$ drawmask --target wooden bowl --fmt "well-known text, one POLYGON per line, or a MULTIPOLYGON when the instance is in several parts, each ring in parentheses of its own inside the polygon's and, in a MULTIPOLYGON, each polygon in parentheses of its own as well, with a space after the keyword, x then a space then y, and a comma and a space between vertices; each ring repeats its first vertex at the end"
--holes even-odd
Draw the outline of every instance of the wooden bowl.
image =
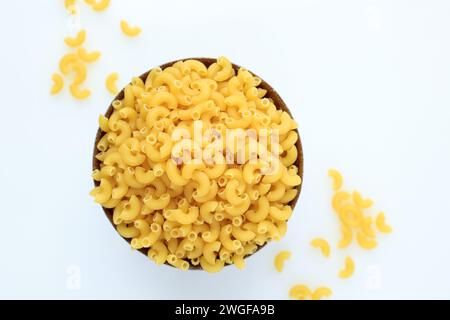
MULTIPOLYGON (((292 116, 291 112, 276 91, 266 82, 261 78, 261 83, 258 87, 267 90, 265 97, 271 98, 278 109, 285 111, 292 116)), ((299 133, 297 129, 295 129, 299 137, 296 143, 296 145, 298 152, 298 157, 296 162, 302 182, 298 187, 297 185, 298 192, 296 196, 292 201, 288 203, 293 209, 298 201, 303 183, 303 153, 301 141, 299 133)), ((95 156, 100 152, 96 147, 99 141, 105 133, 99 128, 97 132, 94 145, 93 160, 93 170, 100 169, 100 161, 95 156)), ((187 58, 166 63, 160 66, 161 69, 168 67, 179 61, 183 61, 191 59, 199 60, 207 67, 218 60, 211 58, 187 58)), ((105 214, 113 227, 115 228, 112 217, 113 215, 113 209, 110 209, 102 207, 105 214)), ((111 102, 105 114, 105 117, 109 118, 114 110, 111 102)), ((119 100, 124 98, 124 89, 122 89, 113 100, 119 100)), ((203 270, 199 265, 197 266, 190 265, 189 270, 203 270)), ((150 70, 140 76, 140 77, 144 82, 150 70)), ((138 250, 147 256, 148 248, 143 248, 138 250)), ((259 246, 255 252, 245 258, 249 257, 264 247, 267 243, 265 245, 259 246)), ((240 66, 232 63, 233 68, 237 72, 240 66)), ((98 186, 99 182, 94 180, 94 185, 98 186)), ((130 243, 130 239, 123 238, 129 243, 130 243)), ((254 76, 258 76, 256 74, 249 70, 254 76)), ((166 262, 165 264, 172 266, 166 262)))

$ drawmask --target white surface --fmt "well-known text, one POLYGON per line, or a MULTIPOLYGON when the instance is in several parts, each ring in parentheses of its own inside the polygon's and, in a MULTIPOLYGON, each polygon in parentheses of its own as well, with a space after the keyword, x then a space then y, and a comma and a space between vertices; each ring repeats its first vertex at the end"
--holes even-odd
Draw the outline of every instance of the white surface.
POLYGON ((59 57, 67 51, 62 40, 69 32, 68 18, 60 1, 7 1, 0 12, 0 35, 2 40, 0 84, 3 89, 1 137, 0 184, 2 228, 0 270, 0 298, 227 298, 285 299, 291 285, 299 281, 314 286, 325 284, 334 289, 333 298, 450 298, 450 204, 448 200, 450 151, 450 3, 446 1, 364 1, 195 1, 195 6, 185 1, 111 1, 111 7, 103 13, 93 13, 82 3, 81 25, 88 30, 87 48, 102 50, 102 59, 90 67, 87 85, 94 91, 92 97, 84 102, 74 101, 66 91, 55 97, 49 95, 50 75, 56 70, 59 57), (140 254, 132 251, 110 226, 99 207, 87 195, 93 184, 90 177, 92 145, 97 128, 97 114, 104 112, 111 99, 104 89, 104 76, 113 71, 120 72, 120 86, 149 68, 177 58, 223 55, 255 72, 274 86, 291 109, 300 126, 305 156, 305 173, 303 191, 285 239, 269 246, 249 260, 245 272, 230 267, 215 276, 200 272, 183 272, 167 267, 157 267, 140 254), (329 167, 341 168, 349 188, 357 188, 374 199, 378 208, 384 210, 395 230, 392 235, 381 237, 379 248, 373 252, 364 252, 354 247, 349 252, 355 259, 358 270, 352 279, 344 282, 335 276, 346 253, 334 250, 332 259, 325 260, 307 244, 314 236, 324 236, 336 243, 338 236, 337 221, 329 206, 331 191, 326 172, 329 167), (293 257, 282 274, 277 274, 271 264, 275 253, 286 248, 293 250, 293 257), (119 22, 122 17, 143 28, 143 34, 135 39, 127 39, 119 32, 119 22))

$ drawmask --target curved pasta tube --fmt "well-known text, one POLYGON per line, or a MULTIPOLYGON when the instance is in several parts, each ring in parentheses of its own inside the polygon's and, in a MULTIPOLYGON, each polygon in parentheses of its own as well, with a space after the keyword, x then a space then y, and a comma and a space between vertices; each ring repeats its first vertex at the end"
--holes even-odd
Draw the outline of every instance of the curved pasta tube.
POLYGON ((200 61, 191 59, 192 60, 187 60, 183 62, 184 67, 188 69, 187 72, 191 72, 193 71, 197 73, 201 76, 203 77, 207 76, 207 69, 205 65, 201 62, 200 61))
POLYGON ((224 207, 226 213, 233 217, 239 216, 244 214, 248 209, 250 205, 251 201, 250 202, 250 198, 246 193, 242 195, 243 202, 238 205, 233 205, 229 203, 225 204, 224 207))
POLYGON ((289 132, 286 137, 282 142, 281 140, 281 146, 283 150, 287 150, 294 146, 298 139, 298 134, 295 132, 297 131, 289 131, 289 132))
POLYGON ((203 249, 203 257, 209 264, 214 265, 216 264, 217 253, 218 253, 222 244, 218 241, 214 241, 216 242, 209 243, 205 243, 203 249))
POLYGON ((264 220, 260 222, 259 222, 257 227, 257 231, 259 235, 264 235, 268 233, 270 238, 278 242, 281 238, 281 236, 278 229, 274 223, 268 220, 264 220))
POLYGON ((162 118, 164 118, 168 116, 170 112, 166 107, 160 106, 156 106, 149 111, 146 117, 146 123, 148 128, 151 129, 156 121, 162 118))
POLYGON ((364 236, 366 235, 362 232, 358 232, 357 237, 356 235, 357 241, 358 243, 361 248, 368 250, 374 249, 377 245, 377 241, 375 239, 364 236))
POLYGON ((262 196, 258 199, 257 204, 257 210, 249 210, 245 213, 245 217, 250 221, 254 223, 257 223, 262 221, 266 219, 269 214, 269 212, 270 204, 268 200, 265 196, 262 196))
POLYGON ((286 188, 286 185, 281 182, 282 181, 278 181, 273 184, 271 189, 267 194, 267 199, 272 202, 278 201, 284 196, 286 188))
POLYGON ((280 180, 283 183, 287 186, 294 187, 300 185, 302 181, 301 177, 299 175, 295 174, 289 170, 288 170, 283 166, 284 167, 283 172, 283 174, 280 180))
POLYGON ((129 187, 129 186, 126 182, 122 173, 117 173, 116 178, 116 182, 117 182, 116 186, 112 189, 112 198, 115 199, 120 199, 125 196, 128 191, 129 187))
POLYGON ((285 204, 289 203, 297 196, 298 192, 298 190, 294 188, 292 189, 286 190, 284 196, 278 201, 281 203, 285 204))
POLYGON ((122 32, 126 35, 130 37, 134 37, 139 35, 141 33, 142 29, 139 27, 138 26, 132 27, 129 24, 126 20, 121 20, 120 25, 122 32))
POLYGON ((188 163, 183 166, 182 171, 182 177, 186 179, 192 179, 193 175, 196 170, 200 170, 204 169, 205 166, 203 162, 192 161, 191 163, 188 163))
POLYGON ((347 226, 346 225, 342 225, 341 228, 342 237, 338 244, 338 248, 345 248, 349 246, 351 244, 353 236, 352 234, 352 230, 347 226))
POLYGON ((237 254, 233 256, 232 261, 235 266, 239 269, 241 270, 245 269, 246 264, 244 259, 244 255, 242 254, 237 254))
POLYGON ((199 203, 203 203, 215 199, 216 196, 218 192, 218 186, 216 182, 216 181, 213 180, 210 185, 208 193, 204 196, 199 196, 197 193, 193 192, 192 197, 195 201, 199 203))
POLYGON ((81 88, 77 85, 79 84, 72 83, 69 88, 70 90, 71 95, 75 98, 80 100, 85 99, 89 97, 91 93, 90 90, 89 90, 85 88, 81 88))
POLYGON ((280 251, 275 257, 274 261, 274 265, 276 269, 278 272, 282 272, 286 260, 288 260, 291 256, 291 252, 289 251, 280 251))
POLYGON ((219 222, 218 221, 214 221, 210 224, 210 228, 209 230, 202 233, 202 238, 205 242, 209 243, 215 241, 219 238, 220 230, 221 227, 219 222))
POLYGON ((244 165, 243 172, 243 177, 244 181, 248 184, 255 184, 257 175, 254 173, 260 170, 261 168, 265 168, 269 165, 261 161, 259 161, 255 163, 248 162, 248 163, 244 165))
POLYGON ((373 201, 370 199, 363 199, 360 193, 355 190, 352 195, 353 196, 353 200, 354 202, 359 208, 366 209, 370 208, 373 204, 373 201))
POLYGON ((392 231, 392 227, 386 224, 385 220, 385 216, 384 212, 381 212, 377 215, 376 220, 376 225, 378 230, 383 233, 391 233, 392 231))
POLYGON ((192 176, 192 180, 197 183, 197 187, 194 193, 200 197, 207 195, 209 191, 210 182, 209 178, 206 174, 206 173, 199 171, 195 171, 192 176))
POLYGON ((234 71, 230 62, 228 59, 222 56, 217 59, 217 65, 219 69, 213 78, 216 81, 224 81, 228 79, 234 75, 234 71))
POLYGON ((255 238, 256 234, 256 233, 250 230, 245 230, 243 229, 239 226, 234 226, 233 224, 231 235, 236 239, 242 242, 243 243, 249 241, 250 241, 255 238))
POLYGON ((172 159, 168 159, 166 163, 166 166, 165 171, 171 182, 175 184, 175 185, 184 186, 188 184, 189 180, 183 178, 177 166, 176 162, 172 159))
POLYGON ((187 253, 187 257, 190 259, 192 259, 199 258, 201 255, 202 257, 204 245, 205 243, 201 238, 197 237, 194 241, 194 249, 187 253))
POLYGON ((147 254, 150 259, 154 261, 157 265, 161 265, 167 261, 168 251, 167 247, 166 246, 162 241, 157 241, 152 245, 147 254))
POLYGON ((269 210, 270 216, 274 219, 284 221, 286 221, 291 217, 292 213, 292 209, 290 206, 286 205, 282 207, 282 209, 279 208, 274 206, 271 206, 269 210))
POLYGON ((137 217, 139 216, 142 206, 142 202, 136 196, 132 195, 128 201, 126 203, 120 216, 123 220, 124 221, 128 221, 133 220, 137 217))
POLYGON ((296 146, 292 146, 290 149, 286 150, 286 152, 285 156, 281 157, 281 160, 280 158, 282 164, 287 167, 295 163, 297 159, 298 155, 298 152, 296 146))
POLYGON ((218 202, 216 201, 207 201, 200 206, 200 215, 204 220, 206 222, 210 224, 211 224, 214 218, 213 212, 215 212, 218 206, 218 202))
POLYGON ((53 84, 50 91, 52 95, 59 93, 63 88, 64 86, 64 81, 61 75, 57 74, 58 73, 53 73, 51 78, 53 82, 53 84))
POLYGON ((110 0, 91 0, 91 6, 94 11, 102 11, 106 9, 109 5, 110 4, 110 0))
POLYGON ((87 63, 91 63, 94 62, 100 58, 101 54, 99 51, 97 51, 87 52, 83 47, 79 47, 77 50, 77 53, 80 59, 85 62, 87 63))
POLYGON ((167 262, 173 266, 184 271, 188 270, 189 268, 189 263, 179 258, 175 255, 171 254, 169 254, 167 258, 167 262))
POLYGON ((140 143, 138 139, 134 138, 128 138, 120 145, 119 150, 121 157, 125 163, 126 164, 133 167, 141 165, 146 159, 145 155, 141 154, 138 150, 139 150, 140 143))
POLYGON ((332 291, 330 288, 324 287, 319 287, 312 293, 311 298, 313 300, 320 300, 324 298, 330 297, 332 295, 332 291))
POLYGON ((329 169, 328 172, 328 176, 332 178, 333 180, 333 190, 337 191, 338 190, 342 188, 343 182, 343 178, 341 174, 338 170, 334 169, 329 169))
POLYGON ((225 262, 221 260, 217 261, 216 264, 212 265, 208 263, 204 257, 201 257, 200 260, 200 264, 203 269, 204 270, 210 273, 215 273, 220 271, 223 269, 224 265, 225 262))
POLYGON ((289 297, 293 299, 301 300, 305 300, 309 298, 311 294, 311 290, 305 285, 296 285, 292 287, 289 292, 289 297))
POLYGON ((162 162, 167 160, 170 156, 172 148, 172 144, 171 139, 169 135, 163 132, 158 134, 157 140, 161 145, 158 149, 150 140, 150 135, 147 137, 144 146, 144 151, 149 159, 154 162, 162 162))
POLYGON ((111 199, 112 191, 112 186, 111 182, 107 179, 103 178, 100 182, 100 185, 92 190, 90 194, 93 196, 96 202, 101 204, 106 202, 111 199))
POLYGON ((313 248, 317 248, 320 249, 323 255, 328 258, 330 255, 330 247, 328 241, 324 240, 326 239, 316 238, 311 241, 311 245, 313 248))
POLYGON ((170 221, 174 221, 179 223, 181 224, 188 225, 194 223, 197 219, 199 215, 199 211, 198 207, 190 207, 187 213, 186 213, 179 209, 176 209, 166 210, 164 214, 165 218, 170 221))
POLYGON ((130 167, 129 167, 124 171, 123 176, 123 177, 126 183, 129 187, 137 189, 141 189, 145 187, 145 185, 138 182, 135 177, 135 172, 134 168, 130 167))
POLYGON ((332 204, 333 209, 338 213, 340 209, 344 204, 348 202, 348 201, 351 197, 349 193, 348 192, 340 191, 339 191, 334 194, 334 195, 331 202, 332 204))
POLYGON ((151 195, 146 196, 143 200, 146 206, 151 209, 154 210, 160 210, 164 208, 169 204, 170 200, 170 195, 167 193, 163 193, 159 198, 155 198, 151 195))
POLYGON ((86 31, 83 29, 81 29, 77 34, 75 37, 66 37, 64 40, 65 44, 71 47, 76 47, 80 46, 84 43, 86 36, 86 31))
POLYGON ((352 276, 354 272, 355 268, 355 265, 353 260, 351 257, 347 256, 345 259, 345 265, 343 269, 339 272, 339 277, 343 279, 346 279, 352 276))
POLYGON ((238 188, 240 184, 240 183, 237 179, 233 179, 227 182, 225 189, 225 197, 228 202, 233 205, 240 205, 245 200, 239 195, 238 188))
POLYGON ((222 245, 228 250, 232 252, 236 251, 236 250, 242 246, 242 243, 238 240, 233 240, 231 239, 232 225, 228 224, 228 225, 223 226, 220 231, 219 238, 222 245))
POLYGON ((372 227, 373 221, 372 217, 368 216, 369 217, 363 217, 363 218, 360 225, 361 229, 362 232, 368 237, 374 237, 376 236, 375 231, 372 227))
POLYGON ((343 205, 345 206, 340 207, 338 213, 339 217, 342 222, 350 227, 358 227, 361 223, 363 216, 362 212, 359 208, 354 205, 350 204, 343 205))
POLYGON ((112 95, 116 95, 118 92, 119 91, 117 87, 116 83, 119 77, 117 72, 113 72, 108 75, 105 81, 105 85, 107 89, 112 95))
POLYGON ((109 166, 113 166, 116 165, 120 168, 125 169, 126 167, 126 165, 121 156, 119 152, 113 152, 108 154, 107 154, 103 161, 104 164, 109 166))
POLYGON ((137 228, 133 226, 129 226, 129 225, 125 223, 120 223, 122 224, 117 225, 116 229, 121 236, 125 238, 134 238, 139 236, 140 232, 137 228))

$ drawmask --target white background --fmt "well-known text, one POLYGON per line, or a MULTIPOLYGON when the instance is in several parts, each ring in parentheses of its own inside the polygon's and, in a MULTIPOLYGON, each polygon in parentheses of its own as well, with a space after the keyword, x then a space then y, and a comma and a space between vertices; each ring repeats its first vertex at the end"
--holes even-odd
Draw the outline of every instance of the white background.
POLYGON ((1 119, 0 197, 1 201, 0 264, 0 298, 163 298, 286 299, 290 286, 296 283, 331 286, 335 299, 450 298, 450 206, 449 197, 450 169, 450 1, 309 0, 305 1, 148 1, 112 0, 110 8, 102 13, 94 13, 81 2, 81 26, 87 30, 87 50, 102 50, 102 58, 90 67, 87 85, 94 93, 87 101, 79 102, 72 99, 66 90, 58 96, 49 96, 50 76, 57 68, 59 58, 68 51, 62 41, 72 30, 61 1, 2 1, 0 32, 3 47, 0 51, 1 119), (305 169, 303 191, 285 239, 267 247, 249 260, 245 272, 229 267, 215 275, 198 272, 182 272, 165 266, 157 267, 144 256, 131 250, 112 228, 100 209, 87 194, 91 188, 91 159, 98 114, 105 111, 112 97, 104 90, 104 79, 112 70, 120 73, 120 86, 150 68, 174 59, 196 56, 216 57, 222 54, 253 71, 273 85, 289 106, 299 124, 304 147, 305 169), (335 167, 343 171, 348 189, 356 188, 376 201, 376 208, 385 212, 395 231, 392 235, 379 237, 379 248, 370 253, 353 247, 348 251, 332 250, 332 258, 326 260, 308 244, 316 236, 326 237, 335 246, 339 237, 337 220, 330 207, 330 182, 326 174, 328 167, 335 167), (272 264, 274 255, 281 249, 290 249, 294 253, 283 274, 276 274, 272 264), (346 254, 352 255, 356 263, 356 274, 349 280, 338 279, 337 274, 346 254), (124 18, 142 27, 143 35, 133 40, 120 33, 119 21, 124 18))

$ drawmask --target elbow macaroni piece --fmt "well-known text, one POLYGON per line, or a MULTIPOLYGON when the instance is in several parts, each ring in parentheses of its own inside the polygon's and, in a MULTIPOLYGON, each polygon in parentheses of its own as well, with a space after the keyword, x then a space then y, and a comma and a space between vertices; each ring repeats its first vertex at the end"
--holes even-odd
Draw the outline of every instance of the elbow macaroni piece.
MULTIPOLYGON (((270 240, 278 240, 285 235, 292 209, 290 205, 297 195, 301 179, 299 170, 294 164, 298 158, 296 125, 287 113, 279 111, 271 100, 264 97, 266 91, 258 87, 262 81, 243 68, 236 73, 229 59, 222 57, 209 67, 196 60, 180 61, 165 69, 155 68, 144 78, 133 78, 123 91, 123 96, 113 101, 111 115, 98 117, 102 136, 98 139, 96 159, 101 163, 92 175, 98 186, 90 193, 96 201, 113 212, 112 218, 120 235, 130 240, 132 248, 147 251, 148 258, 159 264, 168 264, 184 270, 197 266, 208 272, 218 272, 226 265, 233 264, 240 269, 245 267, 245 258, 270 240), (234 128, 241 130, 258 144, 256 152, 247 140, 241 153, 237 147, 237 140, 226 140, 226 131, 234 128), (272 134, 277 130, 282 131, 281 139, 264 146, 260 137, 252 135, 250 131, 263 129, 272 134), (195 139, 196 120, 202 120, 204 141, 195 139), (254 164, 249 161, 251 155, 260 159, 254 164), (244 156, 249 157, 245 162, 233 163, 244 156), (275 152, 268 150, 273 145, 275 152), (229 162, 230 154, 234 159, 229 162)), ((80 98, 87 97, 88 93, 79 87, 85 68, 79 66, 96 60, 100 56, 79 46, 76 53, 64 56, 59 66, 63 75, 75 71, 76 80, 70 85, 74 95, 80 98)), ((113 94, 117 94, 117 73, 112 73, 105 79, 105 87, 113 94)), ((285 251, 275 259, 274 264, 279 271, 288 256, 285 251)), ((139 33, 123 21, 121 25, 125 33, 132 36, 139 33)))
POLYGON ((83 29, 81 29, 77 34, 75 37, 66 37, 64 40, 65 43, 70 47, 77 47, 81 46, 84 42, 86 37, 86 31, 83 29))
POLYGON ((58 93, 63 89, 64 85, 64 81, 61 75, 54 73, 52 76, 53 86, 52 84, 51 90, 51 94, 53 95, 58 93))
POLYGON ((330 297, 332 295, 332 291, 330 288, 324 287, 318 287, 311 295, 311 299, 314 300, 320 300, 324 298, 330 297))
POLYGON ((117 94, 119 90, 117 88, 116 83, 118 79, 118 73, 114 72, 110 74, 109 74, 106 79, 105 81, 105 85, 107 89, 112 95, 116 95, 117 94))
POLYGON ((352 258, 348 256, 345 259, 345 266, 339 273, 339 277, 343 279, 346 279, 352 276, 354 272, 355 268, 354 262, 352 258))
POLYGON ((318 238, 311 240, 311 245, 313 248, 317 248, 320 249, 323 255, 324 256, 328 258, 330 255, 330 247, 328 241, 324 239, 318 238))
POLYGON ((289 292, 289 297, 293 299, 300 300, 304 300, 308 299, 311 295, 311 291, 309 287, 305 285, 304 285, 299 284, 292 287, 289 292))
POLYGON ((121 20, 120 25, 122 32, 126 35, 130 37, 134 37, 139 35, 141 32, 142 31, 140 27, 136 26, 135 27, 131 27, 126 20, 121 20))
POLYGON ((391 233, 393 228, 386 224, 385 220, 385 216, 383 212, 381 212, 377 215, 376 220, 376 225, 378 230, 383 233, 391 233))
POLYGON ((276 269, 278 272, 282 272, 282 271, 284 267, 285 261, 291 257, 291 252, 289 251, 280 251, 276 256, 274 260, 274 265, 276 269))

